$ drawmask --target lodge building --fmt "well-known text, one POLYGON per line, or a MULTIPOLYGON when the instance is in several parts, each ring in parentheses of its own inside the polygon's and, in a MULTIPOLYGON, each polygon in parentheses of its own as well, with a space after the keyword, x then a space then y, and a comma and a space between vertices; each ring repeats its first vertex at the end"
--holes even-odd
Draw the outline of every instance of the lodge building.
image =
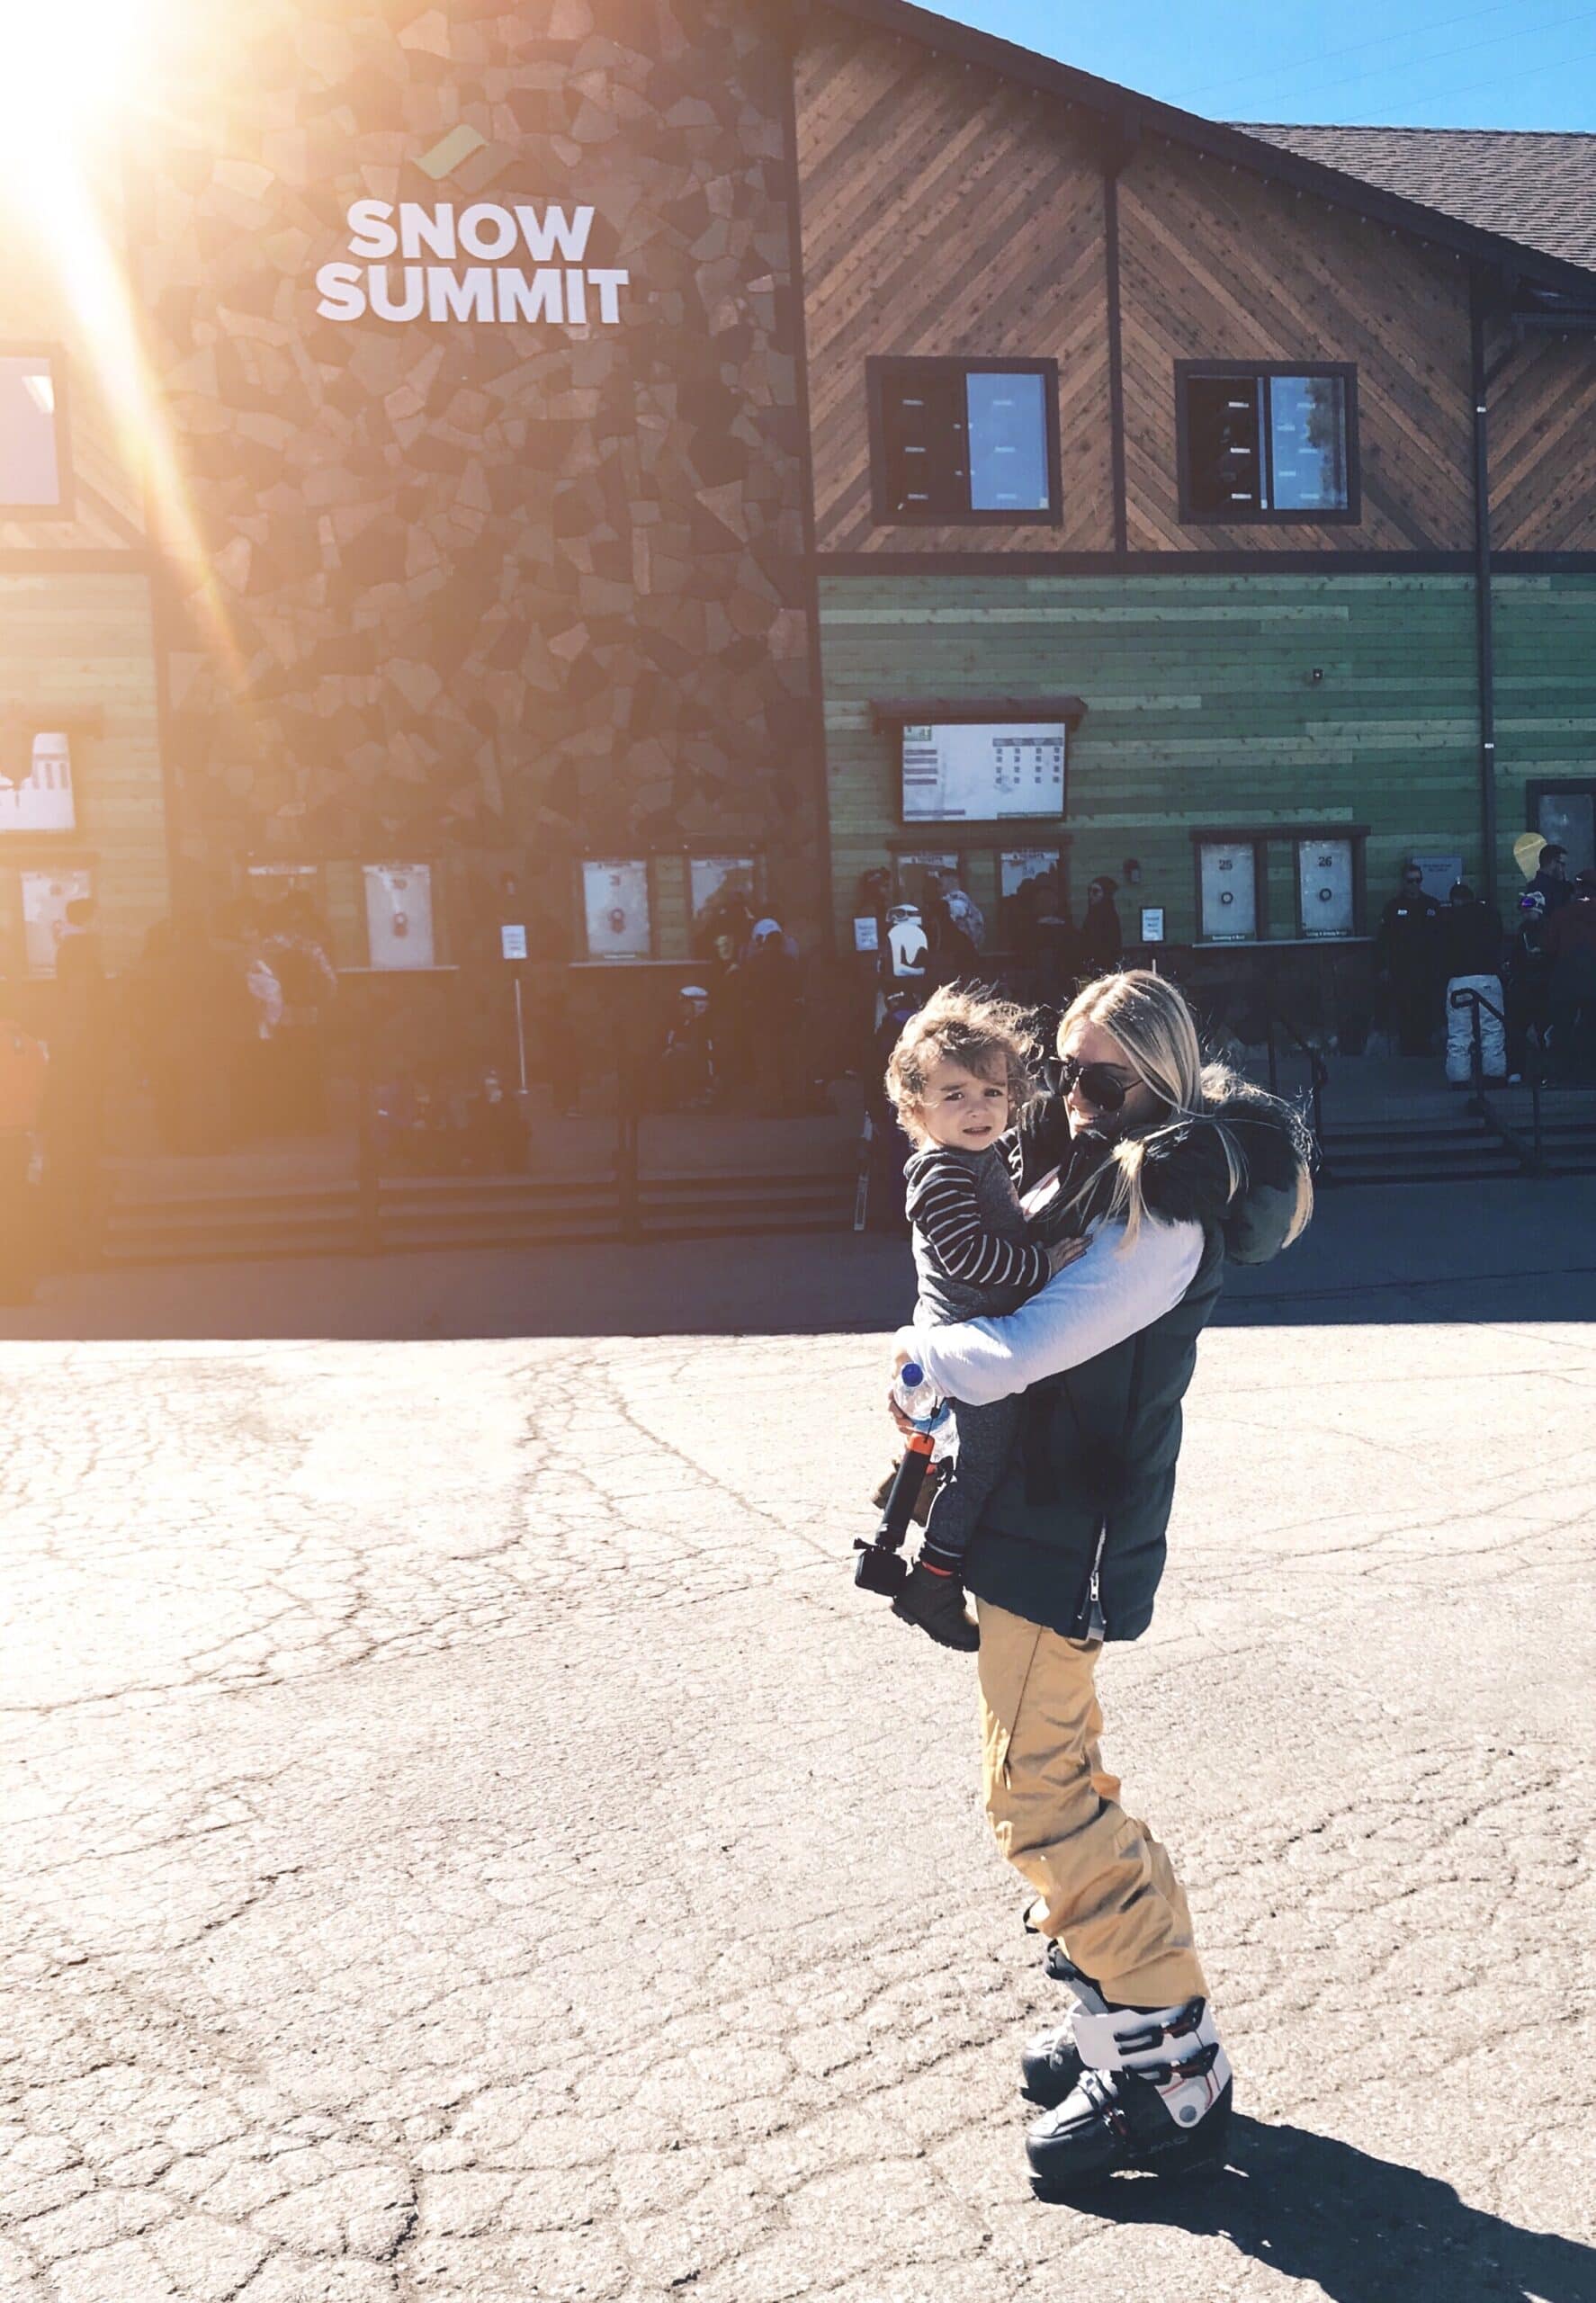
POLYGON ((1071 893, 1112 873, 1128 931, 1243 972, 1267 961, 1323 1001, 1359 956, 1402 856, 1508 892, 1516 836, 1539 828, 1596 856, 1596 137, 1216 125, 892 0, 530 0, 517 8, 264 0, 185 27, 181 102, 135 130, 109 229, 131 318, 124 335, 84 295, 46 212, 13 215, 0 301, 0 955, 9 972, 48 977, 66 901, 92 891, 119 964, 163 914, 287 883, 312 892, 347 972, 489 983, 507 919, 575 968, 681 968, 703 904, 734 870, 840 981, 851 970, 862 874, 884 865, 913 894, 929 861, 951 860, 1001 936, 1005 899, 1045 869, 1071 893))

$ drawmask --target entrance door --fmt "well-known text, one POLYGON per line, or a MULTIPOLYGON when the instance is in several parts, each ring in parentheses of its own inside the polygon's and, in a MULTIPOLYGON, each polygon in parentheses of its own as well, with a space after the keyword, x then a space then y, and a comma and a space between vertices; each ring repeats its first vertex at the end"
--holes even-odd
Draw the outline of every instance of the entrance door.
POLYGON ((1582 869, 1596 868, 1596 783, 1538 784, 1530 787, 1530 828, 1539 831, 1545 839, 1566 848, 1568 874, 1572 880, 1582 869))

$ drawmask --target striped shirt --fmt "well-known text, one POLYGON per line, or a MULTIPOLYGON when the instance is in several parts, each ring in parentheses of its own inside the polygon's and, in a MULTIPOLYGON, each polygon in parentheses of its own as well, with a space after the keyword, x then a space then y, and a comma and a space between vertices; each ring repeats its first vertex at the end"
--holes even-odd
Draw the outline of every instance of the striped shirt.
POLYGON ((906 1211, 913 1229, 921 1315, 946 1321, 1012 1311, 1045 1285, 1051 1271, 1046 1248, 1030 1240, 1017 1196, 1020 1155, 1018 1135, 1010 1132, 979 1152, 968 1152, 934 1144, 915 1154, 906 1165, 906 1211))

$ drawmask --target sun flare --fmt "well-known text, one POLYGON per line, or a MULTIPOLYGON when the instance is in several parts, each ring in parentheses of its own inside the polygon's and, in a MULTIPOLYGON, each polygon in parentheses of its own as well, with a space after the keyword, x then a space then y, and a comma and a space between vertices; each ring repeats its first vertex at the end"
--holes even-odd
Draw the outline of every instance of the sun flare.
POLYGON ((0 0, 0 169, 10 171, 31 154, 81 152, 85 139, 103 131, 118 115, 140 101, 150 37, 161 0, 0 0))

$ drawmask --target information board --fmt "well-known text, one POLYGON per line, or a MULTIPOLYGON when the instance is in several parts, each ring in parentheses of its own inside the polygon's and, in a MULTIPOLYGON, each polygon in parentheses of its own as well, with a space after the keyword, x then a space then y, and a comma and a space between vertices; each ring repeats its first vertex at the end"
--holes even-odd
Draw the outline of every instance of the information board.
POLYGON ((1063 723, 950 723, 904 725, 901 755, 902 811, 904 821, 992 821, 1013 818, 1060 817, 1064 810, 1067 728, 1063 723))

